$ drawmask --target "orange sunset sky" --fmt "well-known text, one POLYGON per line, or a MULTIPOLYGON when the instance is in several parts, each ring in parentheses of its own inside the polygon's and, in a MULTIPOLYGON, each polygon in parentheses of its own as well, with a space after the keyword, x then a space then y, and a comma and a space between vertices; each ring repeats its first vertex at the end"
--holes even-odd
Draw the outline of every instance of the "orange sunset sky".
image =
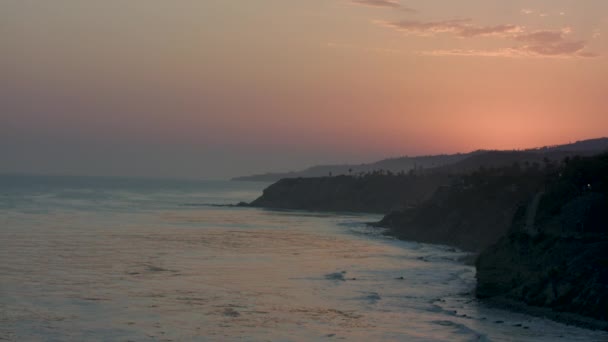
POLYGON ((0 156, 0 173, 12 172, 163 177, 223 178, 254 173, 299 169, 318 163, 367 162, 393 156, 462 152, 478 149, 512 149, 556 144, 608 135, 608 0, 256 0, 115 0, 93 1, 69 0, 7 0, 0 2, 0 156))

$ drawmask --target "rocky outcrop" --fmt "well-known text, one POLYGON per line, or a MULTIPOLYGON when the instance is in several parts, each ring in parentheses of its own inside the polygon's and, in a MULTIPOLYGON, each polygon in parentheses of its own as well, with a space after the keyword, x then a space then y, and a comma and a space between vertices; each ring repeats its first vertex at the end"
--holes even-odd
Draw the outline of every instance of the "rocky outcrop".
POLYGON ((476 263, 477 271, 477 297, 483 298, 501 297, 534 306, 547 307, 559 312, 569 312, 608 321, 608 237, 604 235, 590 235, 564 236, 541 234, 534 236, 522 232, 511 234, 481 254, 476 263))
POLYGON ((295 209, 299 210, 385 213, 423 202, 430 197, 439 186, 447 180, 446 176, 438 175, 426 176, 383 174, 378 173, 362 177, 348 176, 283 179, 273 184, 264 190, 263 195, 249 205, 256 207, 279 209, 295 209))
POLYGON ((477 296, 481 298, 496 298, 549 309, 554 313, 572 313, 602 321, 607 323, 596 327, 608 329, 608 154, 591 158, 577 158, 569 162, 565 168, 548 181, 546 192, 540 200, 532 229, 524 217, 516 218, 508 234, 492 246, 481 253, 476 262, 477 272, 477 296))

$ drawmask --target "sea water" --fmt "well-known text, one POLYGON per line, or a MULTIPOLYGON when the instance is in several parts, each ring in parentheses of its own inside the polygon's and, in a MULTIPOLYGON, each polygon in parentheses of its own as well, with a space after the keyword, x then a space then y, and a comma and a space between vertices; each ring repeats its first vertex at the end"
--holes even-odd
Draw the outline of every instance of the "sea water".
POLYGON ((255 199, 268 184, 240 182, 152 180, 80 177, 0 176, 0 340, 21 341, 279 341, 607 341, 608 334, 564 325, 544 319, 487 307, 474 298, 475 269, 460 262, 465 253, 449 247, 392 240, 366 226, 366 222, 379 220, 380 216, 342 213, 317 213, 216 206, 255 199))

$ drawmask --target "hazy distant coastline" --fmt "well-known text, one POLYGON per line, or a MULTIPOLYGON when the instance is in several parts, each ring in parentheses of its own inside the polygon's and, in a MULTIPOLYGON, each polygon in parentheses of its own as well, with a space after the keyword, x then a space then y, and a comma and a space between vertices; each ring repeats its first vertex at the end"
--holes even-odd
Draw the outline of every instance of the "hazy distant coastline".
POLYGON ((507 166, 515 162, 542 163, 544 158, 548 158, 552 160, 561 160, 567 156, 578 155, 591 155, 608 150, 608 138, 598 138, 575 142, 570 144, 551 146, 515 151, 500 151, 480 150, 467 153, 447 154, 424 156, 391 158, 365 164, 342 164, 313 166, 304 170, 288 172, 269 172, 264 174, 236 177, 231 180, 238 181, 266 181, 273 182, 286 178, 335 176, 342 175, 361 175, 380 170, 396 173, 413 171, 418 172, 428 171, 445 172, 470 172, 482 165, 487 166, 507 166))

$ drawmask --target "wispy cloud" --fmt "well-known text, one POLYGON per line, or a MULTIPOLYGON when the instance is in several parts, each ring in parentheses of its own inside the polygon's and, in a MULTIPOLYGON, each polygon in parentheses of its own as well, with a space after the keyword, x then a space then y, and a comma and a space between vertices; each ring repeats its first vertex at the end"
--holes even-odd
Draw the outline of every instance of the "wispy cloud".
POLYGON ((403 33, 422 36, 431 36, 442 33, 452 33, 459 37, 464 38, 487 36, 496 36, 513 35, 514 33, 521 32, 522 28, 516 25, 510 25, 512 24, 489 26, 480 26, 472 24, 470 19, 458 19, 454 20, 449 20, 429 22, 415 21, 406 21, 391 22, 383 21, 379 22, 381 25, 392 28, 403 33))
POLYGON ((565 34, 572 32, 570 29, 564 29, 560 31, 554 31, 546 30, 536 31, 528 33, 523 33, 518 35, 513 38, 518 41, 525 42, 535 44, 550 44, 562 42, 565 38, 565 34))
POLYGON ((350 0, 351 3, 364 6, 373 7, 388 8, 410 13, 414 13, 418 12, 415 9, 404 6, 398 1, 394 0, 350 0))
POLYGON ((520 34, 515 37, 515 40, 525 44, 518 49, 542 56, 574 56, 591 57, 596 55, 583 51, 587 46, 587 42, 583 40, 569 40, 567 36, 573 30, 569 28, 565 28, 559 31, 552 31, 546 30, 520 34))
POLYGON ((436 56, 440 57, 445 56, 482 57, 524 58, 552 58, 561 59, 584 58, 595 58, 601 56, 595 53, 583 51, 574 54, 570 53, 558 53, 548 54, 520 47, 514 48, 505 48, 492 50, 470 49, 456 49, 438 50, 420 51, 416 54, 427 56, 436 56))
POLYGON ((507 57, 512 58, 521 57, 525 57, 525 54, 521 51, 517 49, 513 48, 503 48, 505 49, 490 50, 468 49, 453 49, 441 50, 419 51, 418 54, 428 56, 466 56, 489 57, 507 57))
POLYGON ((434 50, 420 53, 425 55, 442 56, 476 56, 499 57, 557 57, 561 58, 580 57, 597 57, 597 54, 586 51, 588 41, 582 40, 575 40, 568 37, 572 32, 572 28, 564 28, 560 30, 549 30, 527 31, 525 27, 511 24, 492 25, 486 26, 476 25, 469 19, 458 19, 454 20, 434 21, 425 22, 421 21, 401 21, 393 22, 381 21, 376 23, 409 35, 430 36, 441 34, 450 34, 462 39, 481 37, 494 37, 518 42, 519 46, 493 50, 458 49, 450 50, 434 50))
POLYGON ((539 12, 539 11, 527 8, 525 8, 520 11, 523 15, 528 15, 528 16, 532 15, 536 15, 543 18, 551 16, 565 16, 567 12, 562 11, 558 12, 554 12, 553 14, 546 12, 539 12))
POLYGON ((467 37, 490 36, 505 36, 510 35, 514 33, 520 32, 523 30, 520 26, 509 24, 503 24, 505 25, 485 26, 468 26, 463 28, 458 34, 462 37, 467 37))

